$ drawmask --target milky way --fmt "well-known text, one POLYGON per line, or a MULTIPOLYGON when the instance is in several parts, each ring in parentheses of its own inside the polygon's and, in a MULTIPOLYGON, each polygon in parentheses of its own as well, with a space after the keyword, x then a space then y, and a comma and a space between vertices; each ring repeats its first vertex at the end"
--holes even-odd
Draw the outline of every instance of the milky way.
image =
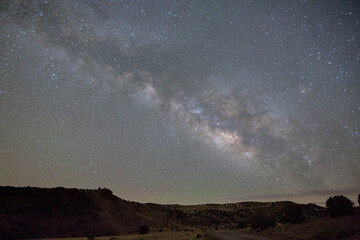
POLYGON ((360 190, 360 145, 359 134, 360 102, 360 4, 354 1, 172 1, 5 1, 1 2, 0 118, 0 185, 55 187, 59 186, 85 188, 108 187, 117 195, 133 201, 167 203, 184 203, 231 202, 247 200, 285 199, 321 202, 329 194, 348 194, 352 196, 360 190))

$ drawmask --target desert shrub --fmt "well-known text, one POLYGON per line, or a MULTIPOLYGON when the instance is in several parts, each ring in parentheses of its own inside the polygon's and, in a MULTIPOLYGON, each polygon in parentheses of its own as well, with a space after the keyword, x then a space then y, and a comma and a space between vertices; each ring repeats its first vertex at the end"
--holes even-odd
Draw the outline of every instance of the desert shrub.
POLYGON ((206 234, 204 234, 203 239, 208 240, 218 240, 218 238, 216 238, 213 236, 206 234))
POLYGON ((237 228, 240 229, 246 228, 248 225, 248 223, 244 220, 240 220, 238 223, 237 228))
POLYGON ((327 199, 326 204, 328 211, 332 218, 333 217, 344 216, 350 214, 353 210, 354 203, 343 195, 337 195, 339 196, 334 196, 327 199))
POLYGON ((302 207, 298 205, 289 205, 284 208, 283 213, 282 222, 286 223, 290 223, 294 224, 303 222, 304 221, 303 210, 302 212, 302 207))
POLYGON ((270 227, 274 227, 276 223, 274 216, 270 214, 266 214, 262 211, 258 211, 254 213, 253 214, 250 219, 250 225, 252 229, 256 229, 260 228, 261 229, 265 229, 270 227))
POLYGON ((203 236, 201 234, 197 234, 196 237, 197 238, 201 238, 203 236))
POLYGON ((149 227, 145 225, 141 225, 143 226, 140 226, 138 230, 140 234, 145 234, 149 232, 149 227))

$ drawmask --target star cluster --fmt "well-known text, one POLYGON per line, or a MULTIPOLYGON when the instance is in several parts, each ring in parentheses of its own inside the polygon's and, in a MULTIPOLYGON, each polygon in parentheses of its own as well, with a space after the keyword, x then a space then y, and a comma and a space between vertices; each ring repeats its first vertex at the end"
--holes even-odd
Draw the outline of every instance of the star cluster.
POLYGON ((300 201, 323 201, 323 195, 331 193, 356 194, 360 187, 359 173, 360 145, 359 135, 360 99, 359 83, 360 75, 360 5, 355 1, 282 1, 270 4, 266 1, 11 1, 1 3, 0 45, 3 53, 0 64, 0 185, 30 185, 48 187, 59 186, 84 188, 107 187, 120 197, 140 202, 179 203, 231 202, 246 200, 280 199, 285 198, 300 201))

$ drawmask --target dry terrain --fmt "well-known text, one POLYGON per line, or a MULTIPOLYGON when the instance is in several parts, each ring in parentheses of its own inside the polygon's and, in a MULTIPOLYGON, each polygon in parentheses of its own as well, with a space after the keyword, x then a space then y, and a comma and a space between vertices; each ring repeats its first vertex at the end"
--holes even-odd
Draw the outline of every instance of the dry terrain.
POLYGON ((356 239, 360 231, 360 216, 358 211, 350 216, 332 219, 328 216, 325 209, 314 204, 297 204, 288 201, 276 202, 244 202, 227 204, 177 205, 143 204, 124 200, 113 195, 109 189, 86 190, 59 188, 53 188, 49 189, 28 187, 24 188, 6 187, 0 187, 0 239, 17 239, 66 238, 80 239, 78 237, 111 236, 95 239, 131 239, 135 240, 158 239, 204 239, 208 240, 221 239, 260 239, 259 236, 275 239, 356 239), (248 225, 253 214, 260 211, 271 215, 276 222, 276 226, 265 230, 251 230, 248 225), (301 208, 304 216, 304 223, 296 224, 281 224, 284 212, 289 206, 295 206, 301 208), (147 225, 150 229, 150 234, 139 234, 138 230, 140 225, 147 225), (243 234, 252 235, 250 237, 243 234))

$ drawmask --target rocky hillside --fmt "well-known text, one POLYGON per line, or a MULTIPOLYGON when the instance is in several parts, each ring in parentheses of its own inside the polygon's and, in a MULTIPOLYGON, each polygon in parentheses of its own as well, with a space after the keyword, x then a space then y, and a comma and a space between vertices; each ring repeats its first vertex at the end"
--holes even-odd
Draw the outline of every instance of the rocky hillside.
MULTIPOLYGON (((275 202, 271 203, 249 202, 226 204, 213 204, 185 206, 179 205, 142 204, 124 200, 113 195, 109 189, 88 190, 57 188, 48 189, 29 187, 24 188, 8 187, 0 187, 0 239, 38 238, 47 237, 73 237, 115 235, 132 232, 136 232, 140 225, 146 225, 153 229, 159 229, 164 228, 175 229, 187 227, 202 228, 233 228, 237 226, 238 222, 248 219, 252 213, 261 209, 271 213, 280 220, 283 208, 296 203, 288 202, 275 202)), ((323 214, 323 209, 313 204, 301 205, 305 214, 306 218, 312 218, 323 214)))

